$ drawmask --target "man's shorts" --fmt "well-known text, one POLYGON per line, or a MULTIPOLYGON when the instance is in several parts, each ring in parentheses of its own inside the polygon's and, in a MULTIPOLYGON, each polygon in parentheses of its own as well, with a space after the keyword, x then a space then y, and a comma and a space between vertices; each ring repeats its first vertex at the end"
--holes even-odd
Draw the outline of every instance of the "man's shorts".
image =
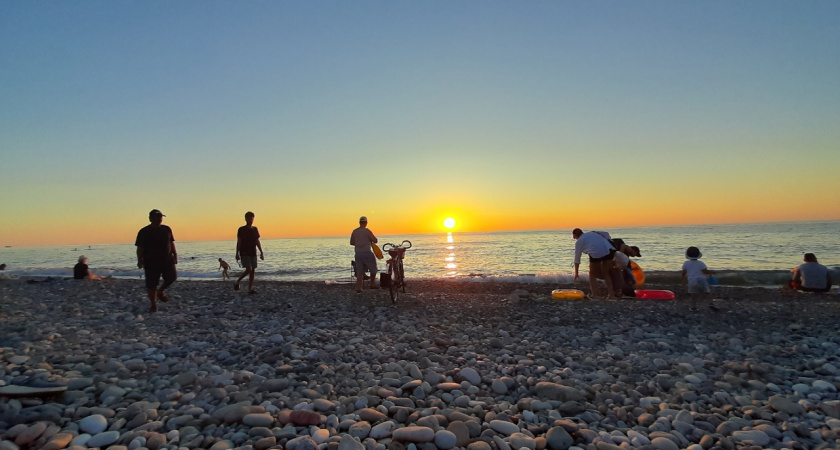
POLYGON ((710 293, 710 288, 707 282, 707 278, 694 278, 688 280, 688 293, 693 294, 710 293))
POLYGON ((240 255, 240 261, 244 269, 253 269, 257 268, 257 255, 252 256, 246 255, 240 255))
POLYGON ((146 264, 144 267, 145 278, 146 278, 145 282, 147 289, 156 289, 162 275, 164 283, 173 283, 177 278, 177 274, 176 265, 169 263, 171 264, 151 264, 153 265, 146 264))
POLYGON ((377 273, 377 269, 376 258, 372 252, 367 252, 363 253, 355 253, 356 267, 356 276, 364 276, 365 272, 368 272, 374 275, 377 273))

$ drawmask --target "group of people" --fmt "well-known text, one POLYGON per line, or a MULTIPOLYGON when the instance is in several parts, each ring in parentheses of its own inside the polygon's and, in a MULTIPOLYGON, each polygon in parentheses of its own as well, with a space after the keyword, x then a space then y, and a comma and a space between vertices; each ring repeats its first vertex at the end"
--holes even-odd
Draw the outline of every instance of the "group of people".
MULTIPOLYGON (((608 232, 598 231, 584 232, 578 228, 572 231, 572 235, 575 240, 574 281, 579 280, 579 267, 582 254, 589 255, 589 277, 591 297, 597 297, 598 286, 597 279, 604 278, 607 288, 607 299, 616 299, 625 295, 634 296, 633 290, 635 281, 630 264, 629 257, 641 257, 638 247, 626 245, 621 239, 612 239, 608 232)), ((705 295, 710 309, 718 309, 711 301, 710 276, 715 274, 699 259, 703 256, 698 247, 691 246, 685 251, 686 260, 681 267, 681 277, 690 295, 691 309, 697 311, 697 298, 705 295)), ((814 253, 805 253, 804 263, 793 270, 793 276, 787 288, 808 292, 829 292, 833 283, 828 268, 818 262, 814 253)))
MULTIPOLYGON (((589 260, 590 299, 598 297, 598 279, 604 279, 607 288, 606 299, 617 299, 623 296, 634 296, 636 281, 630 261, 630 257, 641 257, 639 247, 627 245, 622 239, 614 239, 607 232, 599 231, 584 232, 578 227, 571 232, 575 240, 574 281, 579 280, 579 268, 582 255, 587 253, 589 260)), ((150 224, 139 230, 135 243, 138 267, 144 270, 146 291, 150 302, 150 311, 157 312, 157 301, 167 302, 169 298, 164 291, 177 279, 178 257, 173 233, 170 227, 162 224, 164 216, 160 210, 154 209, 149 214, 150 224)), ((255 214, 249 211, 245 215, 245 225, 238 228, 235 258, 245 270, 234 283, 234 290, 239 290, 243 278, 248 277, 248 294, 258 293, 253 287, 258 258, 264 260, 259 231, 254 224, 255 214)), ((377 262, 372 247, 379 241, 368 227, 367 217, 363 216, 359 220, 359 227, 352 231, 350 241, 355 250, 356 292, 361 294, 365 279, 369 278, 368 289, 376 289, 377 262)), ((709 300, 709 306, 715 309, 711 302, 708 276, 715 274, 699 259, 703 256, 698 248, 691 246, 686 251, 686 260, 681 269, 681 275, 691 299, 691 308, 696 309, 698 296, 705 295, 709 300)), ((830 292, 832 281, 828 269, 819 263, 814 253, 805 253, 803 264, 794 269, 788 288, 810 292, 830 292)), ((96 279, 105 278, 92 273, 87 264, 87 258, 82 254, 74 268, 74 279, 96 279)), ((230 264, 219 258, 223 279, 229 279, 230 264)))
POLYGON ((601 231, 584 232, 579 228, 575 228, 572 232, 573 239, 575 239, 574 278, 576 282, 579 278, 579 268, 582 255, 587 254, 589 258, 589 277, 591 297, 597 297, 598 286, 597 279, 604 279, 607 287, 606 299, 618 299, 625 295, 631 295, 636 283, 630 264, 630 257, 642 257, 638 246, 629 246, 621 239, 613 239, 607 232, 601 231))
MULTIPOLYGON (((178 257, 173 233, 170 227, 162 224, 164 215, 160 210, 154 209, 149 214, 150 224, 139 230, 135 243, 137 258, 137 266, 144 270, 146 290, 150 303, 150 312, 157 312, 157 301, 168 302, 169 298, 164 291, 177 279, 177 271, 178 257), (164 284, 159 284, 162 277, 164 284)), ((245 215, 245 225, 237 229, 237 241, 235 255, 235 259, 239 261, 244 270, 234 284, 234 290, 239 290, 241 281, 248 276, 248 294, 257 294, 253 287, 257 265, 257 253, 259 249, 259 260, 265 260, 258 229, 254 225, 255 214, 249 211, 245 215)), ((223 276, 227 274, 231 266, 219 257, 220 267, 223 271, 223 276)))

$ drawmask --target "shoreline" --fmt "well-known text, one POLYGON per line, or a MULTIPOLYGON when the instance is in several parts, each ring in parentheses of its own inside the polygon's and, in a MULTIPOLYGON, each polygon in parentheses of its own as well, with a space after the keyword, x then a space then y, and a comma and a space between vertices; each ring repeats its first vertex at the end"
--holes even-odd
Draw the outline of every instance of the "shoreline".
POLYGON ((760 288, 714 287, 724 311, 691 313, 679 286, 657 285, 679 293, 676 301, 619 300, 551 301, 550 291, 562 286, 545 283, 410 281, 402 301, 392 306, 386 289, 355 294, 352 285, 259 280, 254 284, 260 294, 249 296, 217 281, 177 281, 168 292, 173 299, 149 315, 143 280, 57 281, 0 280, 0 385, 13 385, 29 380, 53 381, 69 389, 60 398, 11 400, 0 396, 0 449, 9 441, 23 448, 42 448, 53 440, 55 448, 83 448, 82 443, 123 448, 287 448, 291 450, 433 449, 468 448, 473 450, 615 448, 623 443, 633 448, 811 448, 840 446, 840 339, 836 326, 840 310, 837 294, 800 294, 760 288))

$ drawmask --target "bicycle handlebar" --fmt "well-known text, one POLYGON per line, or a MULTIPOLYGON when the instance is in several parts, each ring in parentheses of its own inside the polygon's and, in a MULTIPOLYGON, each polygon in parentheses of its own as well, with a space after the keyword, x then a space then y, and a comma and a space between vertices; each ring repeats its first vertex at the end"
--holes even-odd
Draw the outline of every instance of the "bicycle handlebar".
POLYGON ((384 251, 388 251, 394 249, 408 249, 412 247, 412 243, 408 240, 403 240, 401 244, 397 245, 391 243, 387 243, 383 244, 382 248, 384 251))

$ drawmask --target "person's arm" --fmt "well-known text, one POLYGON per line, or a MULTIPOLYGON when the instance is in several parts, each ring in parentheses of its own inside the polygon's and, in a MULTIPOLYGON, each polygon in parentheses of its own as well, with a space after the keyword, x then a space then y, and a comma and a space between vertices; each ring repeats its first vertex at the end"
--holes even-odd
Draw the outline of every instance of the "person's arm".
POLYGON ((92 273, 88 267, 87 273, 87 277, 92 280, 100 279, 101 277, 92 273))
POLYGON ((351 245, 355 245, 355 233, 351 233, 350 244, 351 245))
POLYGON ((170 242, 171 248, 171 253, 173 260, 173 262, 176 266, 178 263, 178 257, 174 241, 172 241, 170 242))
POLYGON ((574 280, 572 281, 577 281, 579 278, 579 263, 575 263, 574 266, 574 280))
POLYGON ((378 239, 376 237, 373 233, 372 231, 368 230, 369 232, 370 239, 372 243, 378 243, 378 239))
POLYGON ((711 275, 715 274, 715 272, 708 269, 702 269, 702 273, 706 275, 711 275))
POLYGON ((142 269, 144 266, 143 247, 139 246, 137 246, 136 255, 137 253, 137 264, 138 268, 142 269))
POLYGON ((799 269, 799 267, 798 267, 794 269, 794 274, 792 278, 793 281, 796 282, 801 282, 801 273, 799 269))
POLYGON ((579 279, 579 267, 583 249, 580 238, 576 241, 575 245, 574 272, 575 274, 574 279, 575 281, 579 279))
POLYGON ((235 260, 238 261, 240 260, 240 255, 241 239, 238 235, 237 238, 237 240, 235 254, 235 260))
POLYGON ((263 260, 264 260, 264 258, 263 249, 262 249, 260 240, 259 237, 256 241, 256 245, 259 250, 260 254, 260 259, 263 260))

